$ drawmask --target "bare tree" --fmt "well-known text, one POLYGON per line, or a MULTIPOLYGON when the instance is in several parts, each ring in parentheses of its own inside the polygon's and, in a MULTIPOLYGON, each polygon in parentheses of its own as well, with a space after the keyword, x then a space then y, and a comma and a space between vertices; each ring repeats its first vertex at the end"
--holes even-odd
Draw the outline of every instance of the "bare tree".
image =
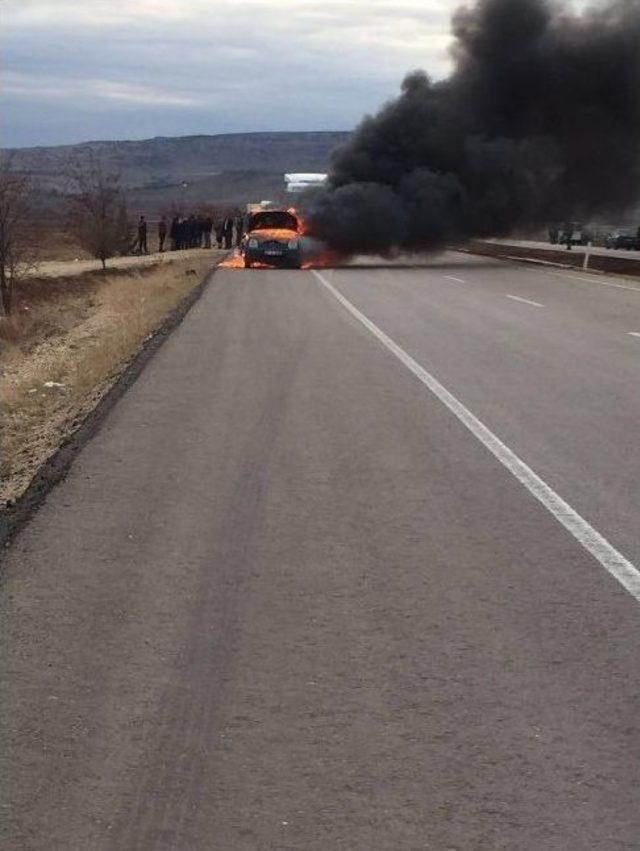
POLYGON ((133 236, 133 227, 128 214, 125 195, 118 175, 105 173, 101 165, 91 161, 88 165, 73 172, 72 178, 75 184, 75 190, 70 199, 71 211, 70 226, 80 246, 101 262, 104 270, 108 258, 126 254, 131 250, 133 236))
POLYGON ((31 183, 28 175, 12 169, 10 157, 0 155, 0 298, 4 314, 8 316, 12 313, 15 282, 33 266, 33 248, 30 237, 29 229, 31 209, 31 183))

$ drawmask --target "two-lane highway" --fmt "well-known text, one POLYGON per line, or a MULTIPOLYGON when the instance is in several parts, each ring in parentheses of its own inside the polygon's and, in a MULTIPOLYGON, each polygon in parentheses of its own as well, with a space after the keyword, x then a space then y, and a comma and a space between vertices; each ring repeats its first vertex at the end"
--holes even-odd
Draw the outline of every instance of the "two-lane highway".
POLYGON ((190 315, 119 404, 4 559, 1 597, 3 636, 3 849, 195 849, 199 851, 473 849, 637 849, 640 832, 640 603, 633 592, 640 556, 640 453, 637 435, 640 404, 640 287, 503 264, 452 253, 421 267, 365 267, 307 272, 219 271, 190 315))

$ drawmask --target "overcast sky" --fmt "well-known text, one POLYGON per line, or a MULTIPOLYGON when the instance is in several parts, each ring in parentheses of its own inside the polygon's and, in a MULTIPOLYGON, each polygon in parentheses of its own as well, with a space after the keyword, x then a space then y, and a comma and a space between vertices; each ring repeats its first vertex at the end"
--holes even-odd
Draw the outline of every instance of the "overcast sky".
POLYGON ((0 0, 2 67, 0 94, 2 146, 23 146, 81 141, 259 130, 347 129, 397 91, 406 70, 422 66, 438 78, 448 73, 449 18, 458 0, 249 0, 0 0))
POLYGON ((450 17, 463 0, 217 0, 0 0, 0 147, 56 144, 99 139, 124 139, 261 130, 351 129, 360 118, 397 92, 405 72, 421 66, 437 79, 449 73, 450 17))

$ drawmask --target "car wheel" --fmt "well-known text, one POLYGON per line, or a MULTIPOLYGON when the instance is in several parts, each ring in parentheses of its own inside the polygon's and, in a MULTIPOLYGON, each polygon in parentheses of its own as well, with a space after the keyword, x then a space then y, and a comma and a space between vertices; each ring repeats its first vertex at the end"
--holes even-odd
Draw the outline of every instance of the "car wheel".
POLYGON ((252 263, 252 262, 246 259, 244 261, 244 267, 247 269, 251 269, 253 264, 252 263))

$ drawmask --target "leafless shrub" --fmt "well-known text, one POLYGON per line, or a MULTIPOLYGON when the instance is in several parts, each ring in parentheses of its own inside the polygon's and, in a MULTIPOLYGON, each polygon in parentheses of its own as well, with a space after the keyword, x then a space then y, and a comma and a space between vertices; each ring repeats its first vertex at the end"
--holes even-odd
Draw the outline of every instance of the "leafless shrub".
POLYGON ((107 173, 100 164, 90 160, 88 164, 75 170, 72 175, 75 191, 70 200, 70 208, 69 226, 81 247, 101 262, 104 270, 109 258, 129 253, 132 246, 134 229, 128 214, 125 195, 120 183, 119 175, 107 173))
POLYGON ((12 169, 11 159, 0 154, 0 299, 5 317, 9 317, 13 312, 15 283, 33 267, 33 249, 29 231, 31 211, 31 184, 28 175, 12 169))

